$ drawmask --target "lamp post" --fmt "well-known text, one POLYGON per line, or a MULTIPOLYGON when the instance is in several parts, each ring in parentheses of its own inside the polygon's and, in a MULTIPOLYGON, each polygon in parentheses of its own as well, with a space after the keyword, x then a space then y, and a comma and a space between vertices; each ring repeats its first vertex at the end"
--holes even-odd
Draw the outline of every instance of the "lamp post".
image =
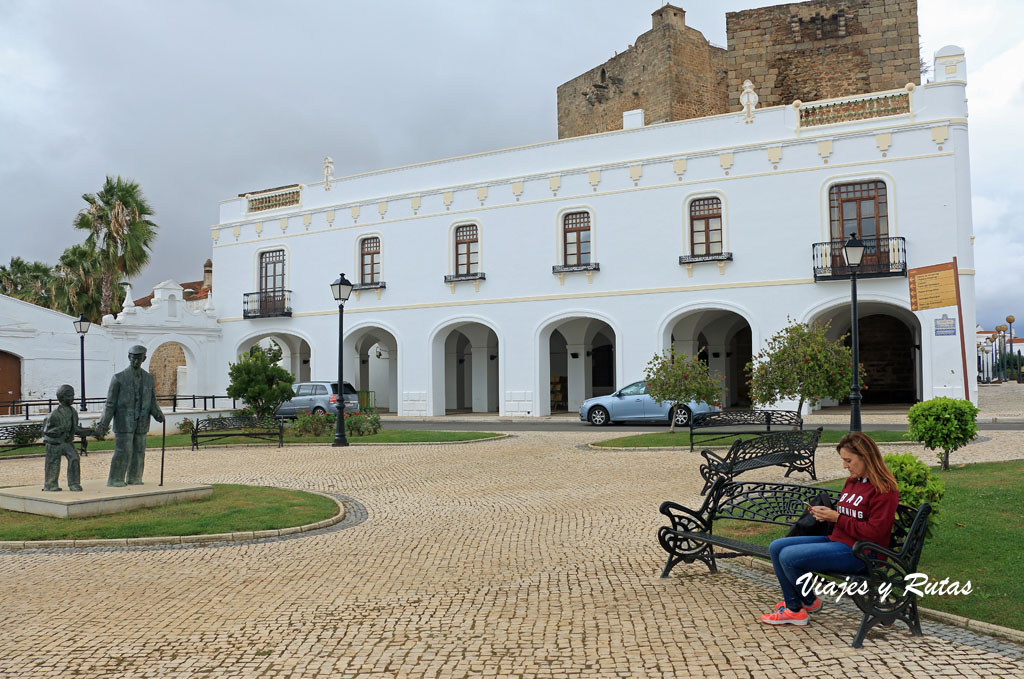
POLYGON ((86 319, 83 314, 80 314, 80 318, 72 323, 76 331, 80 336, 80 360, 81 382, 81 400, 80 411, 86 411, 85 373, 84 354, 84 344, 85 336, 91 326, 91 322, 86 319))
MULTIPOLYGON (((1005 319, 1008 324, 1009 350, 1010 357, 1012 362, 1014 350, 1014 343, 1013 338, 1012 325, 1016 318, 1012 315, 1008 315, 1005 319)), ((1017 376, 1016 380, 1020 383, 1020 366, 1018 361, 1016 364, 1017 372, 1017 376)))
POLYGON ((336 281, 330 285, 334 299, 339 303, 338 367, 338 410, 336 418, 336 432, 332 446, 349 446, 345 431, 344 414, 345 405, 344 396, 343 363, 343 316, 345 303, 349 298, 354 285, 341 273, 336 281))
POLYGON ((1005 381, 1006 374, 1005 367, 1006 339, 1005 333, 1008 325, 1002 324, 996 326, 996 330, 998 331, 998 336, 997 340, 998 344, 999 354, 998 373, 1001 381, 1005 381))
POLYGON ((851 329, 852 371, 850 401, 850 432, 861 432, 861 398, 859 379, 859 343, 857 297, 857 270, 861 263, 865 248, 864 243, 857 238, 856 234, 851 234, 843 249, 847 264, 851 272, 851 329))

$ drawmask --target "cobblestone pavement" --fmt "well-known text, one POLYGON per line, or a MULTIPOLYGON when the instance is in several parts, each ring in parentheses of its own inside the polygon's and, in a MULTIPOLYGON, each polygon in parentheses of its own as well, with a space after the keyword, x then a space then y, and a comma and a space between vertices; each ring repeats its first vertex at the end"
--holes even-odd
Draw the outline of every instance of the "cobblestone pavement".
MULTIPOLYGON (((830 607, 805 628, 769 628, 757 620, 779 597, 771 576, 733 564, 714 577, 701 565, 679 565, 668 580, 658 578, 664 557, 656 541, 659 502, 670 498, 696 504, 699 490, 698 455, 676 451, 593 451, 584 444, 608 436, 604 430, 575 433, 528 433, 492 442, 443 446, 234 448, 167 451, 168 477, 180 481, 237 482, 314 489, 345 496, 350 517, 332 529, 260 543, 0 552, 0 676, 5 677, 621 677, 1018 677, 1024 675, 1024 647, 925 620, 920 640, 900 626, 872 630, 863 650, 849 647, 860 617, 841 607, 830 607)), ((954 455, 954 462, 1024 456, 1014 432, 995 432, 954 455)), ((3 485, 40 481, 42 459, 0 461, 3 485)), ((836 453, 822 447, 817 457, 820 477, 841 476, 836 453)), ((109 454, 93 454, 82 461, 86 478, 105 475, 109 454)), ((157 455, 151 454, 147 482, 158 474, 157 455)))

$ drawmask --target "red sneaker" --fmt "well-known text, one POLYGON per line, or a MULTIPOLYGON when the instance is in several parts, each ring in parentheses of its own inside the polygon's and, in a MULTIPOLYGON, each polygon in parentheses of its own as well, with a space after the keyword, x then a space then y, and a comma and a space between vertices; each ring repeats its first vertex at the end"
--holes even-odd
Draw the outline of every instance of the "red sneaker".
POLYGON ((773 613, 761 615, 761 622, 772 625, 781 625, 790 624, 800 626, 807 626, 809 617, 805 610, 793 612, 784 606, 781 609, 773 613))
MULTIPOLYGON (((823 605, 821 599, 816 597, 813 603, 808 605, 805 605, 801 608, 808 613, 812 614, 820 611, 823 605)), ((774 611, 777 612, 786 607, 784 601, 776 604, 774 611)))

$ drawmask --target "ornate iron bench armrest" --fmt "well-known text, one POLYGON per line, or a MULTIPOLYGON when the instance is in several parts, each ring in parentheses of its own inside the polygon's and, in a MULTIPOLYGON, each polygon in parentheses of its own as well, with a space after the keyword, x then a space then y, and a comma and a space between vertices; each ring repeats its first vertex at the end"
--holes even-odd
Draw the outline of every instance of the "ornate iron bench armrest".
POLYGON ((693 528, 695 523, 701 531, 708 531, 711 527, 712 521, 708 511, 708 498, 699 510, 693 510, 674 502, 666 501, 661 504, 659 511, 671 520, 671 530, 689 530, 693 528))

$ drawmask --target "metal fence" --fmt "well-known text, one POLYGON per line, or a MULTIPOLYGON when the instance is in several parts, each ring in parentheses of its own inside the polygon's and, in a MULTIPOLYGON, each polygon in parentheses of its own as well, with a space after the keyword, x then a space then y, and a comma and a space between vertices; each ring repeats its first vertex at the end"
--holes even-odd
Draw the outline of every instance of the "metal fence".
MULTIPOLYGON (((225 403, 230 402, 232 410, 237 408, 236 400, 224 395, 167 395, 155 397, 161 406, 171 405, 171 412, 177 412, 180 407, 190 410, 205 411, 218 409, 218 401, 221 409, 227 407, 225 403)), ((52 399, 0 401, 0 416, 19 416, 24 415, 24 420, 29 420, 31 413, 39 414, 52 412, 59 404, 56 398, 52 399)), ((106 397, 101 398, 86 398, 87 409, 91 411, 101 411, 105 405, 106 397)), ((76 398, 72 406, 78 409, 81 404, 81 398, 76 398)))

